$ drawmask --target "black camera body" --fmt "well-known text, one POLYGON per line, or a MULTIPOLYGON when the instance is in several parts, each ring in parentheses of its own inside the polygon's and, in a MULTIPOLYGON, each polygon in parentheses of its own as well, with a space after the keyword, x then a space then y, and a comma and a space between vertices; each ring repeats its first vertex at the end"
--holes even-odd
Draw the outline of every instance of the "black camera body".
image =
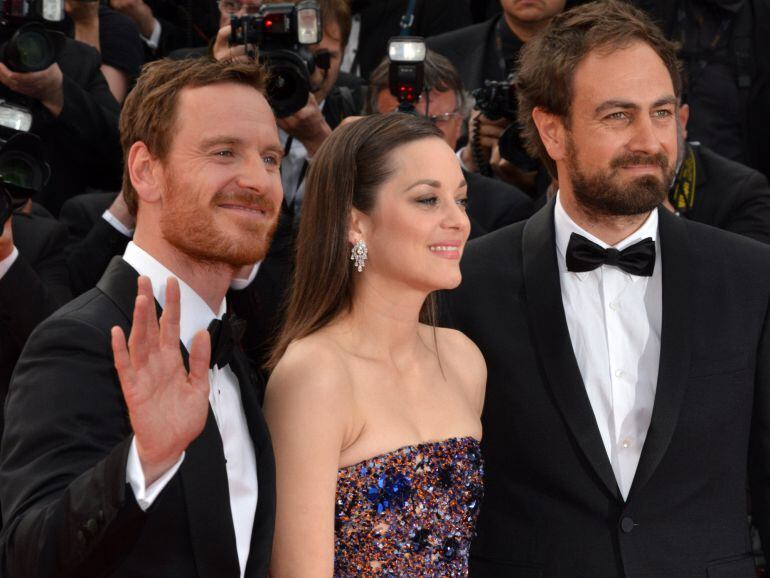
POLYGON ((306 0, 295 5, 290 3, 262 4, 257 14, 231 17, 231 31, 229 42, 230 46, 245 45, 247 55, 256 56, 254 48, 258 48, 259 61, 266 65, 270 73, 267 89, 268 99, 277 117, 290 116, 306 105, 311 90, 310 77, 316 69, 317 61, 306 45, 318 43, 321 38, 320 8, 315 0, 306 0), (316 13, 315 24, 302 15, 316 13))
POLYGON ((484 86, 471 91, 476 103, 476 108, 490 120, 505 118, 511 122, 499 139, 499 149, 501 157, 526 172, 536 171, 539 165, 526 151, 520 135, 521 127, 517 120, 517 100, 513 78, 506 81, 497 81, 485 80, 484 86))

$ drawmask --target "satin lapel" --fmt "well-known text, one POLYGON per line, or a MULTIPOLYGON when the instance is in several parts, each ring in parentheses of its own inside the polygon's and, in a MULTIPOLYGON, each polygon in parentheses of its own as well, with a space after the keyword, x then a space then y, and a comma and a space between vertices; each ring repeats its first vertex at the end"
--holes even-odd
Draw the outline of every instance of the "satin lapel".
POLYGON ((110 298, 124 315, 130 323, 133 317, 133 313, 137 292, 137 280, 139 275, 136 270, 125 262, 120 256, 116 256, 110 262, 105 272, 97 284, 97 288, 110 298))
POLYGON ((668 447, 676 426, 686 386, 690 362, 690 338, 688 331, 690 324, 689 241, 685 223, 664 209, 659 209, 659 234, 662 265, 662 313, 661 346, 658 380, 650 426, 630 492, 629 499, 644 486, 656 469, 668 447))
POLYGON ((582 380, 570 338, 563 306, 556 253, 553 217, 554 202, 553 200, 529 219, 524 229, 522 246, 523 254, 523 268, 530 326, 534 334, 536 347, 554 397, 568 426, 595 472, 613 496, 622 499, 582 380))
POLYGON ((245 577, 249 578, 253 576, 266 576, 270 559, 275 513, 275 463, 269 433, 259 403, 258 387, 262 384, 258 373, 250 368, 248 361, 242 352, 236 351, 230 366, 238 379, 242 402, 248 426, 254 445, 257 468, 258 498, 245 577))
POLYGON ((211 408, 203 432, 187 448, 185 458, 180 468, 179 473, 182 485, 196 566, 199 576, 238 577, 240 573, 234 529, 231 512, 225 462, 221 437, 211 408))

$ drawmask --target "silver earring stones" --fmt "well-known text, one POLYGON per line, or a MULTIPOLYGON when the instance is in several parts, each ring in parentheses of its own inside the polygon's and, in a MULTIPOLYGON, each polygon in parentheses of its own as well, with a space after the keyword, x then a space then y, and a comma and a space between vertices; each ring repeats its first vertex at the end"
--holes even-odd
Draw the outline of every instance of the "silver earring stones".
POLYGON ((365 266, 365 262, 368 258, 368 249, 366 244, 363 240, 359 239, 352 247, 350 260, 354 261, 354 266, 359 273, 362 272, 365 266))

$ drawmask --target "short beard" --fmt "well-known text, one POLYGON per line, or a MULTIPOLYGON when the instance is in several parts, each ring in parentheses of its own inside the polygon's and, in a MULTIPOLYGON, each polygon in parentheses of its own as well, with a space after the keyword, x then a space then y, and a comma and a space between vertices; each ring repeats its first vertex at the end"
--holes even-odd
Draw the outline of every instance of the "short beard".
POLYGON ((668 159, 662 152, 651 155, 630 153, 612 159, 609 171, 605 171, 589 176, 583 173, 578 165, 577 156, 572 139, 568 135, 567 146, 567 163, 574 195, 583 210, 589 215, 596 217, 632 216, 648 213, 659 206, 667 196, 674 172, 668 165, 668 159), (663 175, 662 180, 652 175, 647 175, 636 178, 625 184, 618 182, 619 171, 623 166, 649 164, 661 168, 663 175))
POLYGON ((278 210, 274 205, 263 197, 244 192, 232 193, 218 193, 211 199, 210 210, 204 210, 193 203, 184 203, 185 193, 172 185, 167 189, 169 202, 162 212, 160 226, 163 237, 177 249, 201 265, 215 267, 224 264, 235 269, 254 264, 265 258, 277 225, 278 210), (230 235, 212 226, 212 214, 216 209, 216 205, 226 201, 244 202, 263 209, 274 218, 268 223, 255 223, 249 230, 250 243, 243 242, 243 235, 234 234, 230 235))

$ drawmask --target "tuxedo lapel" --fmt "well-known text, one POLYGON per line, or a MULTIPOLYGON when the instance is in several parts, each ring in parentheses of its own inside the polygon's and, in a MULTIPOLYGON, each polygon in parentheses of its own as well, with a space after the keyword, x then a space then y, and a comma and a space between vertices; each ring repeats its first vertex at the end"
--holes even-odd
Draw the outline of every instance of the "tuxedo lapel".
POLYGON ((658 380, 650 426, 630 492, 629 499, 649 480, 660 462, 671 440, 679 415, 687 380, 690 361, 690 338, 688 334, 690 323, 690 310, 689 305, 690 285, 688 236, 685 223, 664 209, 659 209, 659 237, 662 265, 662 313, 661 346, 658 380))
POLYGON ((138 272, 125 262, 121 256, 115 256, 110 262, 105 272, 97 284, 97 288, 103 292, 117 307, 126 318, 129 324, 133 318, 133 313, 137 292, 137 286, 138 272))
POLYGON ((552 199, 545 207, 533 215, 525 225, 522 244, 523 258, 523 271, 530 326, 534 334, 536 347, 551 390, 563 416, 578 444, 596 473, 612 495, 622 499, 584 386, 572 345, 563 306, 556 253, 554 224, 553 219, 554 203, 552 199))
POLYGON ((254 445, 257 468, 258 496, 246 573, 246 577, 266 575, 268 570, 274 526, 275 506, 275 470, 273 452, 268 430, 259 403, 257 390, 259 375, 250 369, 246 356, 237 350, 230 365, 238 379, 242 402, 248 426, 254 445))
POLYGON ((199 576, 236 577, 240 575, 240 571, 229 497, 229 491, 222 442, 212 410, 209 408, 207 420, 203 431, 188 447, 178 474, 181 480, 194 555, 199 576))

